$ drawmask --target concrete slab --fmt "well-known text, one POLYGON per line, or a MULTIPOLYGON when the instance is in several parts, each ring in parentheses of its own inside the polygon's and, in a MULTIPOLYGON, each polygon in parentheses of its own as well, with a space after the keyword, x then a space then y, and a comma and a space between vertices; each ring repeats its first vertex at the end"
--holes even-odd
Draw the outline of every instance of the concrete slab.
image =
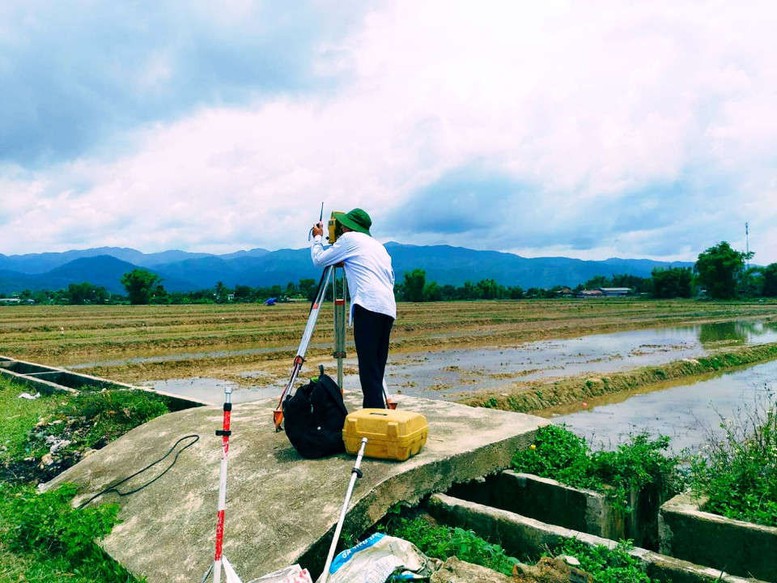
MULTIPOLYGON (((80 486, 77 504, 164 456, 178 439, 193 433, 201 439, 180 454, 173 468, 143 489, 124 498, 110 492, 97 500, 119 502, 122 521, 103 542, 104 549, 134 573, 146 576, 149 583, 198 582, 213 558, 221 444, 214 432, 222 426, 221 407, 200 407, 166 415, 138 428, 91 455, 47 485, 48 489, 66 481, 80 486)), ((317 575, 322 568, 349 482, 354 458, 345 454, 321 460, 305 460, 299 457, 283 433, 275 433, 271 423, 275 400, 235 404, 232 417, 224 552, 244 582, 298 561, 317 575)), ((399 408, 425 414, 430 424, 429 438, 422 452, 404 463, 365 459, 362 464, 363 478, 357 481, 341 539, 362 534, 397 503, 414 504, 431 493, 446 491, 453 484, 507 469, 514 451, 529 446, 538 427, 548 422, 538 417, 431 400, 398 396, 399 408)), ((149 482, 170 465, 173 455, 118 489, 126 492, 149 482)), ((359 408, 354 395, 345 396, 350 412, 359 408)))

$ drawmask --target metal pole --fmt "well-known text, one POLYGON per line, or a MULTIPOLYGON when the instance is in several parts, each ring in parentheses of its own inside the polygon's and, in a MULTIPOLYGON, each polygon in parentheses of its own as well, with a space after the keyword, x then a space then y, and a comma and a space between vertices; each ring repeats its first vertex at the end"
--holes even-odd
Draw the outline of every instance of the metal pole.
POLYGON ((321 578, 319 583, 326 583, 328 579, 329 571, 339 539, 347 512, 348 507, 357 478, 361 478, 363 474, 359 468, 362 460, 368 439, 365 437, 362 439, 355 463, 351 473, 351 477, 344 502, 329 551, 321 578))
POLYGON ((214 583, 220 583, 221 579, 224 525, 226 501, 227 480, 227 472, 230 430, 232 404, 231 397, 232 390, 230 386, 225 389, 225 401, 223 407, 223 425, 222 429, 216 431, 216 435, 222 437, 222 451, 219 488, 217 521, 215 551, 213 573, 214 577, 213 579, 214 583))
POLYGON ((334 272, 333 283, 334 317, 334 331, 335 343, 333 356, 337 361, 337 382, 339 387, 343 390, 343 361, 346 356, 345 346, 346 326, 346 280, 343 265, 337 265, 334 272))

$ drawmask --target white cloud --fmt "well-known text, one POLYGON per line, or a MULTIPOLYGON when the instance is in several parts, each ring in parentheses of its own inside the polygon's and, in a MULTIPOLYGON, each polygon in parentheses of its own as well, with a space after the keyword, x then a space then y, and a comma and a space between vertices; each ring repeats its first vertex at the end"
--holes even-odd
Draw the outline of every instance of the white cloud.
MULTIPOLYGON (((460 235, 461 245, 519 251, 531 256, 561 254, 587 258, 638 256, 688 260, 723 238, 744 249, 743 222, 750 221, 756 261, 777 262, 775 223, 777 116, 773 112, 777 70, 772 38, 777 10, 767 3, 685 2, 622 3, 516 2, 454 3, 441 2, 388 2, 377 5, 344 36, 323 38, 308 55, 310 67, 324 84, 318 92, 265 94, 244 105, 204 105, 176 121, 157 121, 120 138, 126 153, 114 159, 89 155, 11 181, 27 199, 11 210, 19 220, 1 225, 7 253, 71 248, 75 231, 96 244, 129 245, 149 252, 173 247, 221 252, 256 247, 301 247, 322 200, 329 210, 362 206, 374 215, 377 237, 393 238, 382 218, 393 215, 460 168, 476 167, 517 185, 496 209, 472 209, 502 216, 501 226, 460 235), (43 228, 32 238, 22 225, 33 217, 43 228)), ((228 30, 250 30, 247 21, 268 16, 252 2, 234 2, 217 18, 219 43, 227 43, 228 30)), ((163 52, 156 52, 136 82, 148 88, 165 85, 179 64, 163 52)), ((431 231, 408 235, 402 242, 458 242, 453 236, 431 231)), ((432 212, 446 213, 444 190, 432 212)), ((0 202, 0 218, 11 207, 0 202)))

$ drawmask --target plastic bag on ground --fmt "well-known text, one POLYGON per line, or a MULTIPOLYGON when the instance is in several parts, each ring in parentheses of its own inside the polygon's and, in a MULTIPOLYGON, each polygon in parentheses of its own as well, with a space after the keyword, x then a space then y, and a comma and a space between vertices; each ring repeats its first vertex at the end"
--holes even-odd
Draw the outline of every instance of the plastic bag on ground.
POLYGON ((248 583, 313 583, 312 579, 307 569, 303 569, 297 564, 296 564, 252 580, 248 583))
POLYGON ((385 583, 389 581, 417 581, 428 580, 433 571, 433 562, 419 551, 413 544, 405 540, 380 533, 375 533, 354 547, 338 554, 333 560, 329 572, 328 583, 385 583))

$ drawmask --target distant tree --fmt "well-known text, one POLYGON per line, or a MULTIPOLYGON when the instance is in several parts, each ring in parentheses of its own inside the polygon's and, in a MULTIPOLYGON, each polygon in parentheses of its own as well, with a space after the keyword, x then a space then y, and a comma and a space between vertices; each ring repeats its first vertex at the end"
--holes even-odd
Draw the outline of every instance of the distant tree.
POLYGON ((435 301, 440 301, 443 299, 442 290, 437 283, 432 281, 433 282, 427 282, 424 287, 423 294, 424 301, 430 302, 435 301))
POLYGON ((126 290, 131 304, 137 305, 150 304, 153 300, 163 298, 166 294, 161 282, 161 278, 157 275, 145 269, 135 269, 124 274, 120 281, 126 290))
POLYGON ((744 269, 745 261, 751 258, 752 254, 736 251, 727 242, 723 241, 701 253, 698 257, 695 267, 701 285, 705 287, 709 296, 716 299, 731 299, 736 297, 738 280, 744 269))
POLYGON ((413 302, 420 302, 424 300, 424 289, 426 281, 426 274, 424 270, 420 269, 415 269, 405 273, 403 285, 404 299, 413 302))
POLYGON ((227 286, 221 281, 217 281, 214 292, 214 298, 217 303, 224 303, 228 301, 228 297, 231 292, 227 286))
POLYGON ((759 267, 748 267, 743 270, 737 282, 737 295, 748 298, 759 297, 763 295, 764 280, 763 273, 763 268, 759 267))
POLYGON ((763 284, 762 295, 769 297, 777 297, 777 263, 773 263, 762 269, 763 284))
POLYGON ((77 305, 90 304, 103 304, 109 299, 110 295, 106 288, 101 286, 97 286, 88 282, 85 282, 76 284, 74 283, 69 284, 66 294, 68 303, 77 305))
POLYGON ((459 290, 454 286, 450 284, 445 284, 439 288, 440 293, 442 301, 451 301, 455 300, 460 299, 459 294, 459 290))
POLYGON ((629 274, 623 274, 621 275, 614 275, 611 279, 612 286, 604 286, 607 287, 627 287, 632 289, 633 293, 649 293, 652 288, 652 283, 651 278, 645 278, 629 274))
POLYGON ((512 286, 507 289, 507 296, 511 299, 520 299, 524 297, 524 290, 519 286, 512 286))
POLYGON ((476 285, 480 291, 480 297, 484 299, 498 299, 506 296, 506 292, 505 288, 492 279, 486 279, 479 281, 476 285))
POLYGON ((317 292, 317 287, 316 280, 311 278, 304 278, 299 280, 298 287, 301 295, 302 295, 309 300, 312 301, 314 300, 317 292))
POLYGON ((584 288, 589 290, 596 289, 604 287, 611 287, 611 283, 609 279, 605 276, 601 275, 597 275, 590 279, 584 284, 584 288))
POLYGON ((652 272, 652 284, 654 297, 659 298, 674 298, 679 297, 690 298, 692 294, 692 272, 690 268, 655 268, 652 272))

